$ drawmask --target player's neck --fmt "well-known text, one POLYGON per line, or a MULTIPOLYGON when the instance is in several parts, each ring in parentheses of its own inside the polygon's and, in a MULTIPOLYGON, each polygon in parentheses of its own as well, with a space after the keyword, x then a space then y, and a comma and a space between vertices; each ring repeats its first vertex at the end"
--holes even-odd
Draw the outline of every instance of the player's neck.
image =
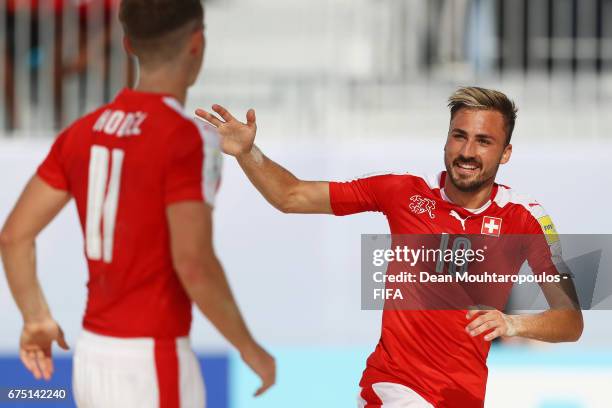
POLYGON ((451 181, 447 179, 444 186, 444 192, 449 199, 455 204, 468 209, 477 209, 485 205, 490 198, 494 183, 492 182, 482 186, 479 190, 471 192, 465 192, 458 189, 451 181))
POLYGON ((139 80, 134 89, 137 91, 142 92, 164 94, 172 96, 183 106, 185 105, 187 93, 187 87, 182 80, 181 76, 160 71, 158 71, 151 73, 141 71, 139 80))

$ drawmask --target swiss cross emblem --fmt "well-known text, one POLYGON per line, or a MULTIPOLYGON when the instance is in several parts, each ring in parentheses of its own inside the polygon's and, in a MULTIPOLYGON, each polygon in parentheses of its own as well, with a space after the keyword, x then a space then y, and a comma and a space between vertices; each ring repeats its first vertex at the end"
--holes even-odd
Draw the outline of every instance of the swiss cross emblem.
POLYGON ((501 231, 502 219, 500 218, 485 216, 483 220, 481 231, 482 234, 490 235, 495 236, 499 236, 501 231))

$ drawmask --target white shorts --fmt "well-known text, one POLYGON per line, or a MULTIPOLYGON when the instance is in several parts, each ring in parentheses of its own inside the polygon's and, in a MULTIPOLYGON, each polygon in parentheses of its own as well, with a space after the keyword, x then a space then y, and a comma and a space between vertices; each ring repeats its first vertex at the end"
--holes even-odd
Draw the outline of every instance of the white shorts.
POLYGON ((374 383, 369 389, 362 389, 358 399, 358 408, 376 407, 391 408, 435 408, 428 402, 412 389, 403 385, 389 382, 374 383), (366 401, 365 397, 374 401, 366 401))
POLYGON ((120 338, 98 335, 84 330, 76 345, 73 364, 73 391, 76 403, 79 408, 124 408, 203 408, 205 404, 205 393, 204 384, 198 360, 191 349, 188 337, 165 340, 157 340, 150 338, 120 338))

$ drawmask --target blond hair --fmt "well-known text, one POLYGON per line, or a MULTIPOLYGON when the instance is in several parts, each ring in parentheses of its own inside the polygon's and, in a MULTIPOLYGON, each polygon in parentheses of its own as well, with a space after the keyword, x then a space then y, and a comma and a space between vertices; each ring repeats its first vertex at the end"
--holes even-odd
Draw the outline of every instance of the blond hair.
POLYGON ((451 121, 459 110, 463 108, 481 110, 492 110, 500 112, 504 118, 507 137, 506 144, 509 144, 515 124, 518 110, 514 102, 507 97, 504 93, 496 90, 477 87, 460 87, 449 97, 448 104, 451 114, 451 121))

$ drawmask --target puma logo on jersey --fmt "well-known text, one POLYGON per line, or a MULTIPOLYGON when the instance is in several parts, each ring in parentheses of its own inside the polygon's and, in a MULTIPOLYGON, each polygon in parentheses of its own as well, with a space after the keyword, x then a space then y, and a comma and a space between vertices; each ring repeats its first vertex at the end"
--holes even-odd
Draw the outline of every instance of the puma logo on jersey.
POLYGON ((460 217, 458 213, 454 210, 450 210, 450 215, 460 221, 463 231, 465 231, 465 223, 469 217, 469 216, 464 219, 460 217))
POLYGON ((146 118, 146 114, 140 111, 128 113, 118 110, 114 110, 108 109, 102 113, 96 122, 93 128, 93 131, 102 132, 111 135, 122 137, 140 135, 141 131, 140 127, 146 118))
POLYGON ((435 201, 431 199, 425 198, 419 195, 413 195, 410 199, 411 203, 412 202, 409 206, 409 208, 413 213, 418 214, 428 213, 429 217, 432 219, 436 218, 432 211, 435 209, 435 201))

